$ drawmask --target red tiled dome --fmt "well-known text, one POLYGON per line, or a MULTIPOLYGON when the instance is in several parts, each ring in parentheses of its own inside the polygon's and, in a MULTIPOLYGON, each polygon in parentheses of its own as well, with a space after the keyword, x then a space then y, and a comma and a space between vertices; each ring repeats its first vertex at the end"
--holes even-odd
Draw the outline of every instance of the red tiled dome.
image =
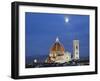
POLYGON ((53 51, 57 52, 56 51, 62 52, 66 51, 65 50, 62 44, 60 43, 58 38, 57 38, 55 43, 54 44, 51 48, 51 52, 55 52, 53 51))
POLYGON ((59 42, 55 42, 51 49, 51 51, 59 51, 64 52, 65 49, 64 48, 59 42))
POLYGON ((50 50, 50 52, 49 56, 46 61, 48 63, 52 63, 57 60, 57 58, 58 56, 60 60, 62 57, 63 55, 64 57, 64 52, 65 50, 62 44, 60 43, 58 38, 56 38, 56 41, 53 45, 50 50))

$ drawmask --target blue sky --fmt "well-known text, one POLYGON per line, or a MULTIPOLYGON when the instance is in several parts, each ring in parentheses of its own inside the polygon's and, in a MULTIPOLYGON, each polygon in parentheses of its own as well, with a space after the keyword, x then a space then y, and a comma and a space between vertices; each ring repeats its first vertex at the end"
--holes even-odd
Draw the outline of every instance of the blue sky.
POLYGON ((25 39, 25 43, 26 47, 25 46, 26 57, 30 56, 33 57, 48 55, 51 47, 52 46, 56 39, 56 37, 59 37, 60 42, 62 43, 65 48, 65 50, 71 52, 72 55, 73 51, 73 40, 77 39, 78 41, 79 39, 80 45, 80 57, 85 57, 89 56, 89 16, 87 15, 80 15, 64 14, 57 14, 41 13, 36 13, 26 12, 25 15, 25 37, 26 35, 25 39), (68 22, 65 22, 65 19, 68 18, 68 22))

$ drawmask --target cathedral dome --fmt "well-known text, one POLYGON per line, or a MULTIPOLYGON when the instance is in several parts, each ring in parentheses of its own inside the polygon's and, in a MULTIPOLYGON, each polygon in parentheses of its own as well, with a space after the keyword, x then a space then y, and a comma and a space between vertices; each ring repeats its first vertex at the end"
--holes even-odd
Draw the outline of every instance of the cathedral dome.
POLYGON ((64 52, 65 50, 62 44, 60 43, 58 38, 56 38, 56 42, 54 44, 51 49, 51 52, 55 52, 59 51, 60 52, 64 52))

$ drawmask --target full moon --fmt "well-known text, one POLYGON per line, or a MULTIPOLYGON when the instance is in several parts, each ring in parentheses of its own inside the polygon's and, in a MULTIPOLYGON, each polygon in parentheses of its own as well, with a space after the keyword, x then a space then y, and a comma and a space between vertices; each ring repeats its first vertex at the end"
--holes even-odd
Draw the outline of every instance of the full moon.
POLYGON ((66 17, 65 20, 66 24, 67 23, 69 22, 69 18, 66 17))

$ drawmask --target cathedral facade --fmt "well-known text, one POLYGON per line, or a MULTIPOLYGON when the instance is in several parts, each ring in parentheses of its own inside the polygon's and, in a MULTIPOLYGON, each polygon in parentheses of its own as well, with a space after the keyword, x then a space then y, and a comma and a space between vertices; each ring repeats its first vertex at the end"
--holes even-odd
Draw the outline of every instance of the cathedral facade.
POLYGON ((61 42, 60 42, 58 37, 57 37, 55 42, 52 47, 51 46, 50 52, 46 60, 45 59, 45 63, 67 63, 72 60, 78 60, 79 58, 79 40, 74 40, 73 43, 73 57, 71 56, 71 52, 65 51, 65 47, 64 49, 63 43, 62 45, 61 42))

